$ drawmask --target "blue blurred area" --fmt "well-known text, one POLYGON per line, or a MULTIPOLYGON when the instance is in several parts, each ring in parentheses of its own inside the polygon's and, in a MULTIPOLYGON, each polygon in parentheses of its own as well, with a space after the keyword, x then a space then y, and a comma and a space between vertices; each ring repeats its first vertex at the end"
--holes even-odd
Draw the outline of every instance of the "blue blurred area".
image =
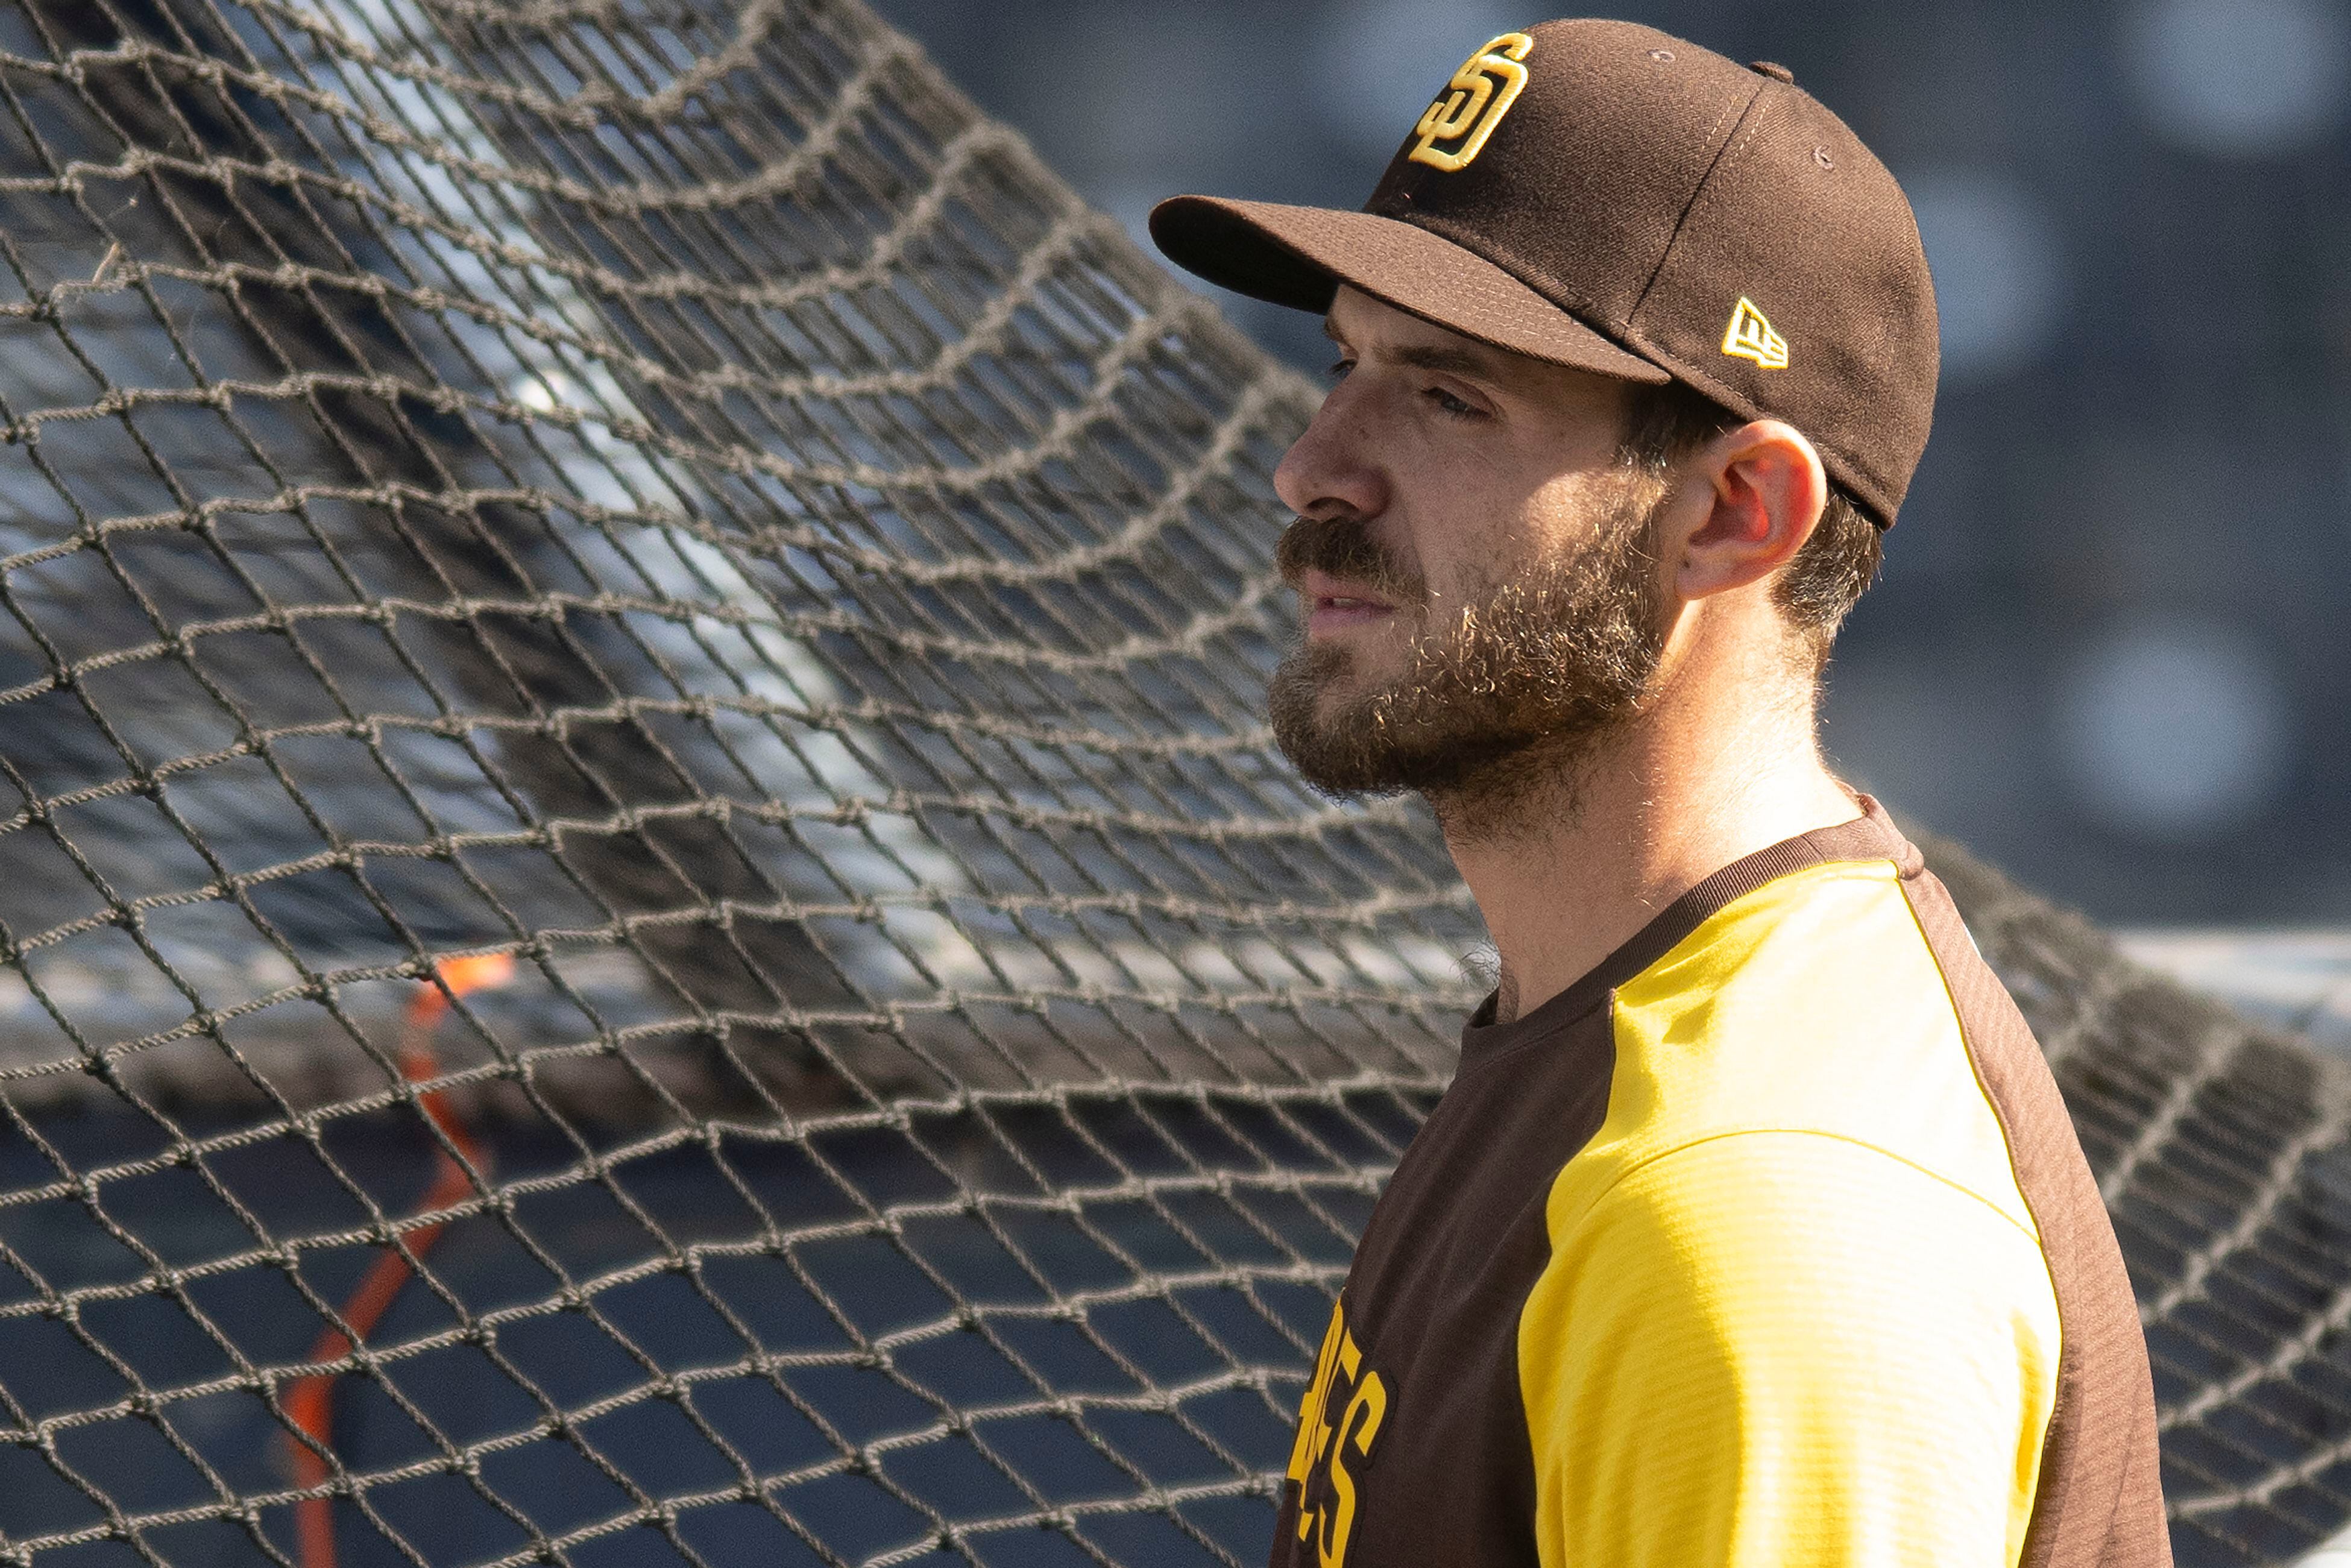
MULTIPOLYGON (((1781 60, 1882 154, 1913 196, 1943 302, 1945 369, 1935 434, 1878 583, 1853 619, 1831 678, 1827 741, 1843 768, 1913 821, 1957 836, 2029 882, 2111 921, 2351 921, 2351 737, 2343 720, 2351 662, 2344 610, 2351 572, 2351 8, 2335 0, 2158 0, 2063 6, 1984 0, 1927 6, 1668 0, 1620 11, 1733 56, 1781 60)), ((1435 87, 1485 37, 1535 18, 1489 3, 1030 0, 1018 7, 881 0, 985 108, 1025 131, 1052 167, 1136 231, 1154 199, 1181 190, 1355 206, 1435 87)), ((1312 320, 1231 298, 1232 313, 1273 350, 1311 370, 1325 357, 1312 320)))

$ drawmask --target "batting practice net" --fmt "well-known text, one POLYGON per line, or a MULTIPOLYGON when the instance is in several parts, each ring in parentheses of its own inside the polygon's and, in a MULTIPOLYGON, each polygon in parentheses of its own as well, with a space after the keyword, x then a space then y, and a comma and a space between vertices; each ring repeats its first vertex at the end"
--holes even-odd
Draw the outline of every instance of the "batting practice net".
MULTIPOLYGON (((1311 397, 1133 249, 863 9, 839 0, 0 0, 0 1556, 21 1566, 1228 1563, 1261 1561, 1294 1411, 1356 1229, 1449 1070, 1480 929, 1426 821, 1405 805, 1335 808, 1304 792, 1269 746, 1259 694, 1290 630, 1269 556, 1281 519, 1268 477, 1311 397)), ((2099 936, 1945 850, 1932 852, 2048 1046, 2114 1209, 2147 1315, 2180 1557, 2197 1564, 2287 1561, 2351 1515, 2350 1091, 2320 1059, 2127 967, 2099 936)))

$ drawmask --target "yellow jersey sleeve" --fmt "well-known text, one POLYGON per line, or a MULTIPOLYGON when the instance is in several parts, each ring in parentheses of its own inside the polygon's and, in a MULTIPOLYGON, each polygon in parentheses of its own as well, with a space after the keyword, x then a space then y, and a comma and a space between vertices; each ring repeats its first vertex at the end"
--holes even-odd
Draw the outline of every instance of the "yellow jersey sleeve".
POLYGON ((2057 1383, 2059 1333, 2056 1296, 2037 1239, 1988 1201, 1868 1144, 1815 1132, 1745 1131, 1699 1141, 1640 1164, 1574 1216, 1526 1301, 1519 1329, 1520 1373, 1535 1469, 1537 1546, 1544 1568, 1993 1567, 2019 1561, 2057 1383))

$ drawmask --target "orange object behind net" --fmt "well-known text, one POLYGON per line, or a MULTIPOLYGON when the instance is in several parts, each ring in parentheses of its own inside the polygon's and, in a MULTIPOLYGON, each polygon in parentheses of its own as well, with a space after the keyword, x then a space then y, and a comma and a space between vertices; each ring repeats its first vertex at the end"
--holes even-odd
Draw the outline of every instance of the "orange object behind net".
MULTIPOLYGON (((433 1039, 454 998, 505 984, 513 973, 513 960, 502 955, 452 957, 435 964, 436 983, 426 983, 405 1014, 399 1062, 402 1076, 411 1083, 429 1083, 440 1076, 433 1039)), ((321 1364, 340 1361, 374 1328, 442 1233, 445 1220, 408 1230, 404 1251, 396 1247, 378 1256, 340 1311, 349 1333, 329 1327, 315 1341, 309 1359, 321 1364)), ((460 1204, 490 1169, 488 1150, 470 1133, 444 1091, 428 1090, 419 1098, 425 1113, 448 1143, 435 1153, 435 1175, 418 1208, 430 1214, 460 1204)), ((330 1371, 304 1377, 293 1385, 285 1401, 289 1416, 308 1442, 288 1436, 298 1485, 307 1490, 323 1486, 329 1479, 333 1388, 339 1373, 330 1371)), ((298 1555, 303 1568, 332 1568, 336 1561, 331 1498, 318 1494, 297 1502, 298 1555)))

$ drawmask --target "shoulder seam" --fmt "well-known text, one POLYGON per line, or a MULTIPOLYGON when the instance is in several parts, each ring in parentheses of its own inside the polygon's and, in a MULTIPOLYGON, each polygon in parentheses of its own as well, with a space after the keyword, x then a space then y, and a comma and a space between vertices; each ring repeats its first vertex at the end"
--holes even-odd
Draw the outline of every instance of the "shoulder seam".
MULTIPOLYGON (((1705 1134, 1658 1151, 1624 1170, 1591 1199, 1577 1220, 1579 1225, 1635 1176, 1678 1154, 1708 1145, 1742 1137, 1774 1134, 1820 1139, 1860 1148, 1915 1171, 1982 1206, 2044 1258, 2041 1239, 1991 1199, 1928 1166, 1866 1140, 1815 1128, 1760 1126, 1738 1128, 1705 1134)), ((1560 1173, 1554 1173, 1552 1186, 1557 1185, 1560 1173)), ((1554 1238, 1552 1250, 1559 1250, 1554 1238)))
MULTIPOLYGON (((2032 1223, 2037 1247, 2040 1218, 2018 1166, 2016 1135, 2007 1106, 2003 1105, 1986 1079, 1977 1049, 1977 1037, 1960 1006, 1950 971, 1927 926, 1911 885, 1907 882, 1897 883, 1904 908, 1943 988, 1944 998, 1965 1054, 1970 1076, 2000 1133, 2011 1182, 2032 1223)), ((1980 950, 1962 917, 1959 923, 1976 961, 1982 965, 1980 950)))

